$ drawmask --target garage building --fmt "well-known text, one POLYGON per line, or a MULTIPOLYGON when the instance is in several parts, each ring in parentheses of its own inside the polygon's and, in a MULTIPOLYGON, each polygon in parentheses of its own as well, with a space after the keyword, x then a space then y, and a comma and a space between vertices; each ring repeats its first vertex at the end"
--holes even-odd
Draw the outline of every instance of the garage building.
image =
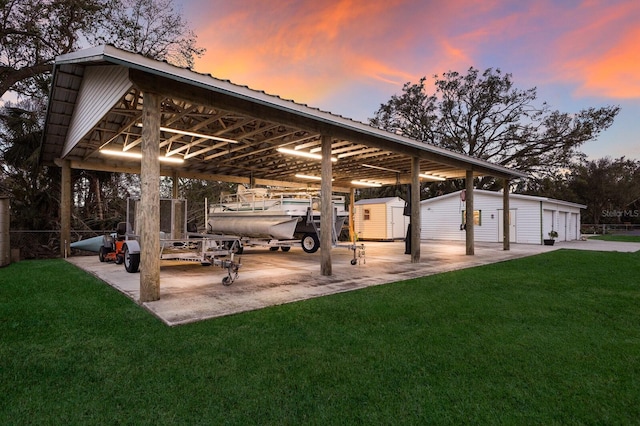
MULTIPOLYGON (((549 232, 554 231, 558 233, 557 241, 570 241, 580 239, 580 230, 581 210, 587 206, 570 202, 543 197, 515 194, 511 194, 509 208, 510 243, 543 244, 543 240, 549 238, 549 232)), ((464 191, 458 191, 449 194, 421 201, 421 239, 452 240, 465 240, 464 229, 466 204, 464 191)), ((475 242, 502 242, 504 234, 502 192, 474 190, 474 218, 475 242)))

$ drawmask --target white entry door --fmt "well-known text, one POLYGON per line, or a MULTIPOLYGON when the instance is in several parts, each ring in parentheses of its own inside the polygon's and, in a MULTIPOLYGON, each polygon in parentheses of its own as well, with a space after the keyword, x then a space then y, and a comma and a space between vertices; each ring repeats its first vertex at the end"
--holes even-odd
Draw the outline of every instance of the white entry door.
MULTIPOLYGON (((509 242, 516 242, 517 233, 516 222, 516 210, 509 210, 509 242)), ((502 242, 504 237, 504 223, 503 219, 504 215, 504 210, 498 210, 498 225, 499 231, 498 238, 498 242, 502 242)))
POLYGON ((404 212, 404 208, 392 206, 391 213, 392 211, 392 239, 402 239, 406 237, 406 232, 404 212))

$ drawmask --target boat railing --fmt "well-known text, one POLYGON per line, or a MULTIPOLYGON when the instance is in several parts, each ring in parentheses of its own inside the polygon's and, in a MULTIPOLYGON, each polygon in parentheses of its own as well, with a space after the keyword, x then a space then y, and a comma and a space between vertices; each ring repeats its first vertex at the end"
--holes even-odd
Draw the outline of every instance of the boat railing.
POLYGON ((221 196, 220 203, 212 209, 215 211, 224 210, 251 211, 260 211, 268 209, 273 203, 270 197, 256 196, 256 194, 244 194, 228 194, 221 196))
MULTIPOLYGON (((230 212, 236 211, 249 212, 259 212, 270 210, 287 212, 289 214, 300 214, 304 215, 308 209, 315 211, 320 211, 320 195, 307 192, 268 192, 260 187, 255 189, 244 189, 235 194, 221 194, 219 204, 215 205, 210 209, 212 213, 225 211, 230 212)), ((345 212, 345 197, 338 195, 332 195, 332 201, 334 206, 338 207, 339 212, 345 212)))

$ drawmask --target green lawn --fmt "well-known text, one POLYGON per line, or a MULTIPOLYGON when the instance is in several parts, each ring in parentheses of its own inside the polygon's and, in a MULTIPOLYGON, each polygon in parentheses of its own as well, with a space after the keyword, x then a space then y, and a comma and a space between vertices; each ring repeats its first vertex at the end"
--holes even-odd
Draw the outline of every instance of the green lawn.
POLYGON ((169 328, 110 287, 61 260, 24 261, 0 270, 0 424, 279 424, 637 424, 640 415, 640 253, 609 253, 560 250, 528 258, 412 280, 177 327, 169 328))
POLYGON ((589 239, 602 240, 608 241, 627 242, 631 242, 640 243, 640 236, 634 235, 612 234, 605 235, 590 236, 589 239))

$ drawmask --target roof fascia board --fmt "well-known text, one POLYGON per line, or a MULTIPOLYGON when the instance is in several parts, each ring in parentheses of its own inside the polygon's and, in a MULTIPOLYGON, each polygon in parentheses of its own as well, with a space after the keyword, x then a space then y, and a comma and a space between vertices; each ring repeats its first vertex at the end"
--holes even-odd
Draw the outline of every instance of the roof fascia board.
MULTIPOLYGON (((557 204, 584 209, 588 206, 568 201, 539 196, 523 194, 517 194, 511 193, 509 198, 516 199, 539 201, 552 204, 557 204)), ((502 192, 491 191, 483 190, 475 190, 474 192, 478 193, 485 194, 492 196, 498 196, 502 197, 502 192)))
MULTIPOLYGON (((512 199, 517 199, 529 201, 544 202, 544 203, 564 205, 565 206, 586 209, 586 205, 566 201, 531 195, 510 193, 509 196, 512 199)), ((461 190, 437 197, 429 198, 421 201, 421 203, 428 203, 451 197, 458 195, 463 191, 461 190)), ((474 194, 484 195, 502 198, 503 192, 474 189, 474 194)))

